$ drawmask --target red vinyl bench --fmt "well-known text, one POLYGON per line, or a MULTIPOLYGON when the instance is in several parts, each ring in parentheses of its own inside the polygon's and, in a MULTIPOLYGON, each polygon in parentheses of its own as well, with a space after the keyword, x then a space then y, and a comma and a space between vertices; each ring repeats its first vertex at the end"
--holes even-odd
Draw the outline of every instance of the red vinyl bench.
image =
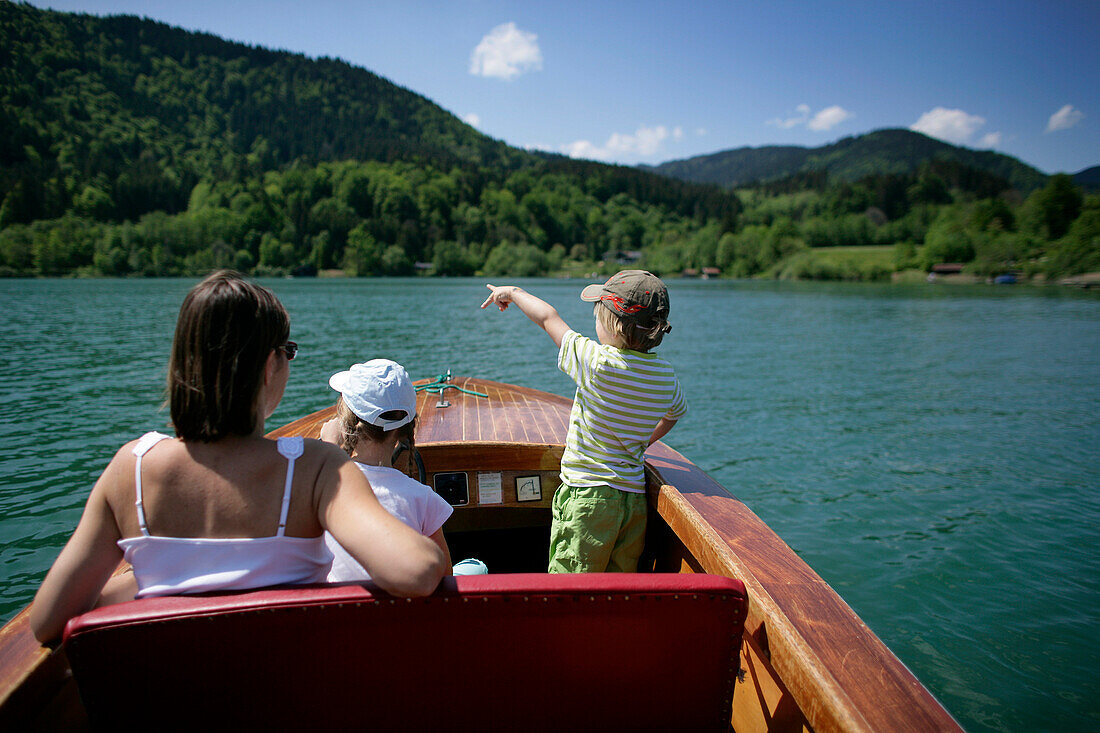
POLYGON ((148 599, 101 608, 70 620, 65 631, 66 652, 94 728, 206 729, 233 725, 243 729, 514 730, 532 731, 623 730, 728 730, 747 601, 741 581, 701 574, 498 575, 447 578, 431 597, 411 600, 393 597, 368 584, 281 588, 229 594, 148 599))

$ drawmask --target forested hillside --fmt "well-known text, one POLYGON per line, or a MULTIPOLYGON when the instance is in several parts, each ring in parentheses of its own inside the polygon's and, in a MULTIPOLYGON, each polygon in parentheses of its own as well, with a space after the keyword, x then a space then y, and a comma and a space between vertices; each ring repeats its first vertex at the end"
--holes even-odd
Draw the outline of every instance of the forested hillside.
POLYGON ((508 169, 527 161, 528 155, 481 135, 429 101, 367 71, 333 59, 312 60, 300 55, 255 48, 133 17, 98 17, 57 13, 0 2, 0 63, 3 73, 0 149, 0 190, 5 193, 4 223, 57 217, 70 209, 75 196, 83 213, 119 220, 136 218, 150 210, 182 211, 197 180, 245 164, 267 170, 298 160, 376 160, 417 159, 446 167, 458 161, 508 169))
POLYGON ((640 250, 644 236, 686 236, 704 227, 735 227, 738 199, 713 187, 688 184, 631 169, 526 153, 486 137, 426 99, 345 62, 255 48, 137 18, 63 14, 0 1, 0 119, 5 133, 0 141, 0 266, 9 274, 101 273, 180 274, 228 264, 259 272, 308 271, 342 267, 353 273, 409 273, 417 261, 435 262, 437 272, 464 272, 482 268, 494 248, 504 246, 494 259, 522 273, 544 272, 567 254, 593 259, 612 249, 640 250))
POLYGON ((924 163, 931 161, 955 163, 1000 177, 1019 190, 1029 192, 1042 186, 1047 178, 1041 172, 1009 156, 989 151, 981 151, 958 147, 913 131, 902 129, 886 129, 848 138, 817 148, 786 146, 745 147, 687 159, 667 162, 651 168, 657 172, 688 181, 717 184, 726 187, 773 181, 801 173, 825 172, 834 180, 852 182, 870 175, 887 174, 901 175, 916 173, 924 163))
POLYGON ((891 276, 890 271, 956 260, 980 275, 1010 270, 1051 276, 1100 269, 1100 201, 1083 195, 1067 175, 1046 179, 1014 160, 981 152, 981 161, 940 156, 938 142, 903 131, 883 131, 812 151, 799 148, 770 148, 773 174, 751 174, 768 181, 730 191, 709 183, 687 182, 646 171, 518 150, 482 135, 429 100, 341 61, 255 48, 141 19, 64 14, 0 0, 0 275, 196 275, 226 265, 257 274, 307 274, 341 270, 349 275, 432 274, 530 275, 613 271, 628 262, 669 276, 687 269, 719 268, 724 275, 871 279, 891 276), (807 253, 836 245, 893 245, 894 265, 839 270, 819 267, 807 253), (897 153, 911 143, 903 166, 897 153))
POLYGON ((1078 185, 1088 190, 1095 192, 1100 191, 1100 166, 1093 166, 1093 167, 1080 171, 1073 176, 1074 182, 1078 185))

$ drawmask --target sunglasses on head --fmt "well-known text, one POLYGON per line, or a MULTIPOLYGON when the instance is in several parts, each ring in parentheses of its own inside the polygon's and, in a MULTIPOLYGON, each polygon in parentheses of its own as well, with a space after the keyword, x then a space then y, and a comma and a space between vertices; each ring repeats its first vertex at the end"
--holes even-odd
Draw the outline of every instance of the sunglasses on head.
POLYGON ((299 347, 297 343, 292 341, 286 341, 282 346, 276 347, 284 352, 288 361, 294 359, 297 353, 299 347))

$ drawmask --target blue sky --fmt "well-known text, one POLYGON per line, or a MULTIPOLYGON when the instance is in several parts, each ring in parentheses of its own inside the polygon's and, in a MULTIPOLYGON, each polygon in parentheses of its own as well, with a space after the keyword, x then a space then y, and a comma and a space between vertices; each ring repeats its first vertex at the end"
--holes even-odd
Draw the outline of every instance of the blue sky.
POLYGON ((661 162, 745 146, 788 144, 814 147, 884 127, 910 127, 956 144, 1008 153, 1045 172, 1074 172, 1100 163, 1100 2, 1085 0, 806 2, 769 1, 613 2, 454 0, 449 2, 292 0, 34 0, 37 6, 98 14, 134 14, 244 42, 317 56, 339 57, 431 99, 484 132, 509 144, 628 164, 661 162))

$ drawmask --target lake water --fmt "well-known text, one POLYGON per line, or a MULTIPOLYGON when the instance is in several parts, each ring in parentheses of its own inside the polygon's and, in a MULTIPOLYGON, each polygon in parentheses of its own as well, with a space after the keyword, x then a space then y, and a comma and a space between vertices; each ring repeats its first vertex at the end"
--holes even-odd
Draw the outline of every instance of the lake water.
MULTIPOLYGON (((690 413, 665 439, 742 499, 824 577, 969 730, 1091 729, 1100 724, 1097 539, 1100 516, 1100 297, 1074 291, 1013 288, 677 281, 670 283, 673 330, 659 351, 674 363, 689 397, 690 413)), ((162 390, 174 319, 190 280, 0 280, 0 615, 5 621, 27 602, 77 521, 90 486, 120 445, 149 429, 166 429, 162 390)), ((572 395, 569 381, 555 369, 553 343, 518 312, 480 311, 482 280, 267 280, 291 313, 293 338, 302 346, 283 403, 267 425, 269 429, 332 403, 327 376, 355 361, 384 356, 403 362, 417 379, 448 370, 572 395)), ((590 307, 577 299, 580 281, 530 281, 520 283, 554 304, 575 329, 594 334, 590 307)))

